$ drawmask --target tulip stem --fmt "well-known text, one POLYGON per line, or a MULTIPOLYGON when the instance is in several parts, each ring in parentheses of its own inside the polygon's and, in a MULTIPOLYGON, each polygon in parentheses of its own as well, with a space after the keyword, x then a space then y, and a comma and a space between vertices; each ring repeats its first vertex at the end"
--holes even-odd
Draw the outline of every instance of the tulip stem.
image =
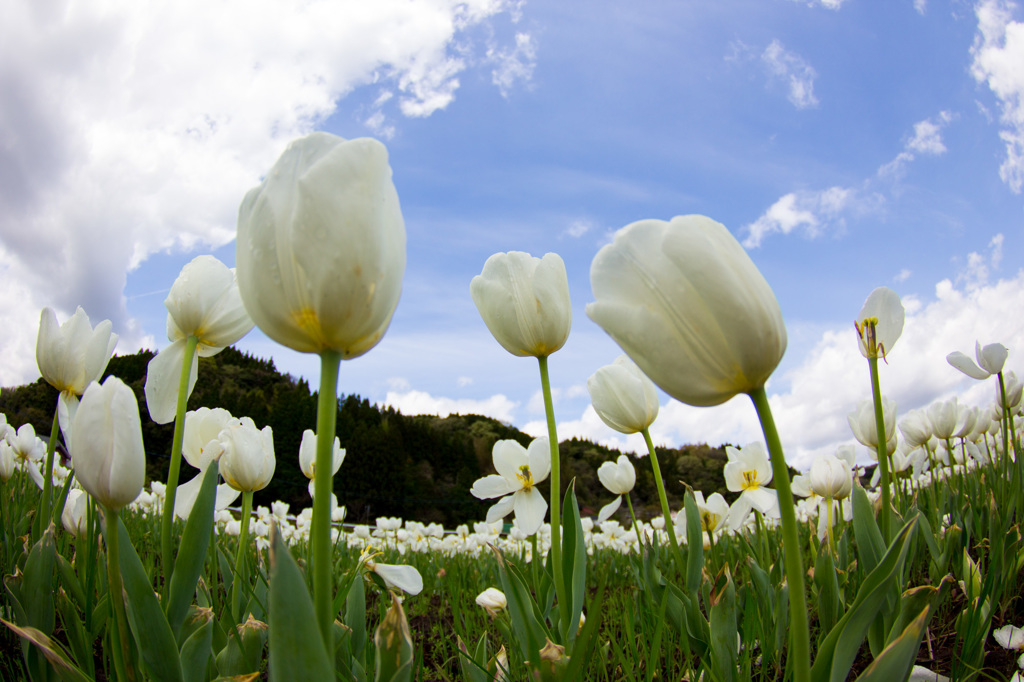
POLYGON ((172 549, 172 533, 176 492, 180 471, 182 453, 183 431, 189 391, 189 381, 199 339, 193 334, 187 338, 184 352, 178 390, 175 421, 171 452, 171 458, 165 490, 165 495, 161 529, 161 546, 164 582, 163 597, 165 605, 169 597, 169 592, 173 563, 170 558, 175 555, 172 549))
POLYGON ((242 504, 240 522, 240 529, 236 554, 235 569, 232 581, 232 609, 236 622, 241 623, 245 614, 241 612, 240 595, 240 584, 243 579, 242 573, 243 563, 247 548, 248 532, 251 513, 253 492, 245 490, 242 494, 242 504))
POLYGON ((629 494, 627 493, 623 494, 626 500, 629 513, 632 523, 632 528, 637 537, 638 545, 642 548, 644 544, 641 532, 641 528, 638 524, 631 501, 629 494))
POLYGON ((321 354, 321 373, 318 397, 317 426, 317 447, 314 472, 314 493, 311 543, 313 555, 313 595, 317 620, 327 653, 333 651, 332 574, 332 548, 330 540, 331 502, 333 475, 333 452, 338 408, 337 389, 341 358, 341 353, 326 348, 321 354))
POLYGON ((882 498, 882 505, 880 521, 880 529, 886 545, 891 541, 891 491, 887 441, 885 433, 884 417, 878 370, 878 357, 868 357, 872 389, 872 393, 877 433, 877 441, 876 450, 881 474, 880 483, 882 498))
POLYGON ((795 682, 810 682, 810 642, 802 557, 790 479, 785 457, 764 388, 753 389, 750 394, 759 418, 769 451, 778 498, 782 527, 786 579, 790 586, 789 595, 792 647, 791 663, 795 682))
POLYGON ((51 502, 54 453, 59 432, 59 409, 55 412, 46 454, 45 466, 43 473, 43 488, 38 515, 36 522, 36 537, 41 537, 50 523, 51 515, 51 502))
POLYGON ((551 523, 551 544, 553 577, 561 622, 566 623, 569 618, 569 603, 566 598, 566 587, 562 570, 561 537, 561 512, 560 457, 547 362, 547 356, 538 356, 551 456, 550 493, 551 523))
POLYGON ((120 647, 120 656, 123 670, 117 670, 119 679, 125 679, 131 681, 135 679, 134 670, 131 664, 130 651, 128 639, 128 629, 123 598, 123 591, 119 559, 119 527, 118 512, 103 506, 104 518, 104 530, 107 547, 108 597, 113 606, 120 647))
POLYGON ((686 565, 683 559, 675 532, 674 523, 670 510, 657 456, 655 447, 648 428, 641 430, 649 451, 649 456, 658 493, 665 524, 679 575, 686 575, 686 565))

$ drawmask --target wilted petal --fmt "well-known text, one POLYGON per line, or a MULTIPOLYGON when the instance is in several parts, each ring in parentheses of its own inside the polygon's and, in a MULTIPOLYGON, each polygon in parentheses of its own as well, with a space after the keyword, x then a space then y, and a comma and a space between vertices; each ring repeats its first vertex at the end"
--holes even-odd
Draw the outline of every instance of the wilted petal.
MULTIPOLYGON (((153 357, 148 366, 145 387, 145 397, 151 419, 158 424, 169 423, 175 420, 181 373, 185 356, 186 341, 182 339, 173 343, 153 357)), ((197 380, 198 364, 193 356, 188 385, 188 394, 191 394, 197 380)))
POLYGON ((383 579, 388 586, 396 587, 411 595, 419 594, 423 587, 422 577, 416 568, 406 565, 393 565, 370 562, 369 567, 383 579))
POLYGON ((973 360, 963 353, 959 351, 954 351, 946 356, 948 363, 965 374, 977 380, 983 380, 990 377, 991 373, 979 367, 973 360))
POLYGON ((612 516, 617 511, 621 505, 622 499, 622 495, 617 495, 613 501, 607 505, 606 505, 599 511, 598 518, 598 523, 602 523, 612 516))

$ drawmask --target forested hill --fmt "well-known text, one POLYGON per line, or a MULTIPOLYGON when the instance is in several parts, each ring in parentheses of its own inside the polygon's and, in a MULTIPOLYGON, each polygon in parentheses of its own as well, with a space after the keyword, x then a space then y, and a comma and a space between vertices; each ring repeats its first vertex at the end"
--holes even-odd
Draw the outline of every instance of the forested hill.
MULTIPOLYGON (((427 522, 441 522, 447 527, 483 519, 491 502, 476 500, 468 491, 475 479, 492 472, 491 449, 497 440, 511 438, 528 445, 530 436, 507 424, 480 415, 406 416, 392 408, 376 406, 354 394, 338 398, 337 434, 348 453, 333 485, 340 504, 347 505, 349 522, 372 522, 377 516, 395 516, 427 522)), ((237 417, 248 416, 259 426, 272 426, 277 460, 276 472, 269 487, 255 494, 256 505, 283 499, 296 511, 310 504, 307 482, 298 465, 298 451, 304 429, 315 429, 317 397, 305 380, 279 373, 272 362, 228 348, 217 355, 199 360, 199 379, 189 400, 188 409, 223 407, 237 417)), ((685 482, 708 495, 716 490, 725 493, 722 471, 726 458, 723 449, 691 444, 678 449, 657 450, 672 510, 680 508, 685 482)), ((147 367, 154 352, 142 351, 133 355, 112 357, 105 374, 119 377, 133 388, 139 401, 150 479, 166 480, 173 425, 157 425, 149 419, 143 392, 147 367)), ((585 440, 573 439, 560 443, 563 482, 576 478, 576 490, 582 513, 593 515, 613 498, 598 482, 595 470, 602 462, 617 459, 619 452, 585 440)), ((0 389, 0 410, 14 427, 30 421, 41 436, 49 435, 58 393, 41 379, 30 385, 0 389)), ((633 460, 637 473, 637 485, 632 498, 638 515, 647 518, 661 514, 647 457, 633 460)), ((189 480, 196 472, 183 461, 181 480, 189 480)), ((537 486, 547 495, 547 482, 537 486)))

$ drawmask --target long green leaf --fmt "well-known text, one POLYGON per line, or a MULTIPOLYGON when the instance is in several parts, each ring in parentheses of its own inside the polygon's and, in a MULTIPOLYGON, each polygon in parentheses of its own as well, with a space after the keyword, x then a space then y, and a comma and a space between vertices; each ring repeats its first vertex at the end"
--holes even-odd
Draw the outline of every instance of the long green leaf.
POLYGON ((195 597, 196 584, 203 569, 212 532, 219 462, 213 461, 207 468, 196 500, 182 534, 171 580, 168 601, 166 608, 167 619, 173 633, 177 635, 195 597))
POLYGON ((89 677, 74 665, 58 644, 40 631, 29 626, 20 627, 5 620, 0 620, 6 626, 21 637, 35 645, 51 665, 63 682, 89 682, 89 677))
MULTIPOLYGON (((686 590, 688 594, 697 595, 701 585, 703 566, 703 531, 699 513, 692 490, 688 489, 685 495, 684 502, 687 525, 687 559, 686 590)), ((671 523, 672 519, 666 519, 665 523, 671 523)))
POLYGON ((838 682, 845 681, 868 630, 875 617, 884 604, 884 594, 891 586, 892 579, 905 559, 908 546, 907 540, 916 523, 913 518, 899 532, 878 565, 864 581, 853 604, 839 622, 826 637, 818 651, 811 673, 814 682, 838 682))
POLYGON ((574 489, 575 478, 566 489, 562 510, 562 542, 563 576, 565 588, 564 594, 568 595, 571 600, 568 623, 560 624, 562 637, 570 651, 578 630, 586 592, 586 571, 587 557, 583 531, 574 489))
POLYGON ((55 621, 55 607, 53 597, 53 577, 56 564, 56 551, 54 539, 54 527, 52 523, 32 548, 26 561, 20 599, 27 619, 27 624, 48 636, 53 632, 55 621))
POLYGON ((711 596, 710 623, 711 655, 712 666, 720 680, 731 682, 737 681, 737 645, 739 641, 734 583, 727 564, 722 570, 711 596))
POLYGON ((187 638, 182 646, 180 655, 183 677, 185 682, 206 682, 209 663, 212 656, 213 623, 212 612, 204 612, 207 621, 197 629, 187 638))
POLYGON ((182 676, 176 640, 153 590, 150 580, 133 546, 129 535, 118 515, 117 520, 119 536, 119 557, 124 591, 127 597, 126 608, 131 630, 151 677, 162 682, 181 682, 182 676))
POLYGON ((271 565, 269 607, 269 671, 271 679, 280 682, 292 680, 299 682, 310 680, 334 680, 334 673, 316 619, 313 603, 305 581, 296 562, 275 526, 272 530, 270 559, 271 565))
POLYGON ((891 642, 861 675, 857 677, 857 682, 888 682, 907 679, 913 667, 920 648, 930 613, 930 607, 925 607, 916 618, 911 621, 898 637, 891 642))
POLYGON ((539 662, 539 652, 549 638, 542 616, 527 587, 525 581, 513 565, 506 561, 499 550, 495 549, 499 568, 499 575, 506 598, 514 635, 524 660, 539 662))

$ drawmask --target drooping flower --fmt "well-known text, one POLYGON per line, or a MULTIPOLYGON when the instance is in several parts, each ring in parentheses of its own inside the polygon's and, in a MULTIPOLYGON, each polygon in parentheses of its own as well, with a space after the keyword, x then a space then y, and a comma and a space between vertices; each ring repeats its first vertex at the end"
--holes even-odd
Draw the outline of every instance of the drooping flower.
POLYGON ((878 287, 870 293, 859 314, 855 323, 859 339, 859 345, 862 355, 867 358, 885 357, 891 350, 902 333, 905 317, 905 310, 897 293, 887 287, 878 287))
MULTIPOLYGON (((150 360, 145 387, 146 402, 153 421, 160 424, 171 422, 175 417, 181 375, 188 337, 195 336, 198 340, 196 355, 206 357, 214 355, 243 337, 251 330, 253 323, 242 304, 234 271, 212 256, 202 254, 186 264, 172 286, 164 304, 168 311, 167 324, 167 337, 173 343, 150 360)), ((193 356, 187 392, 191 394, 197 379, 198 367, 193 356)))
POLYGON ((1008 356, 1008 351, 1006 347, 998 343, 989 344, 983 347, 976 340, 976 353, 977 365, 965 354, 959 351, 955 351, 949 354, 946 359, 949 364, 972 378, 983 380, 1001 372, 1008 356))
POLYGON ((635 487, 636 476, 635 469, 626 454, 619 456, 616 462, 605 462, 600 465, 597 471, 599 480, 605 488, 616 496, 614 500, 599 511, 598 522, 603 522, 609 518, 617 511, 621 504, 623 495, 627 495, 635 487))
POLYGON ((657 389, 654 384, 627 355, 622 354, 612 364, 602 367, 589 377, 587 386, 594 409, 603 422, 616 431, 626 434, 638 433, 649 427, 657 417, 659 409, 657 389))
POLYGON ((406 260, 405 229, 385 145, 370 138, 347 140, 319 131, 291 143, 260 184, 246 195, 239 210, 236 258, 241 296, 250 315, 260 329, 275 341, 300 352, 319 353, 331 349, 346 359, 356 358, 374 347, 385 334, 398 302, 406 260))
POLYGON ((496 340, 509 352, 517 356, 545 357, 561 348, 567 339, 571 325, 571 307, 566 269, 562 258, 553 252, 539 258, 523 252, 496 253, 487 259, 480 275, 474 277, 470 286, 471 296, 482 318, 496 340))
POLYGON ((591 265, 591 284, 596 301, 587 305, 587 315, 604 329, 657 385, 681 402, 702 407, 721 404, 739 393, 748 393, 763 387, 785 352, 787 337, 778 303, 770 287, 744 250, 724 226, 702 215, 678 216, 669 221, 645 220, 630 224, 617 232, 613 243, 601 248, 591 265))
POLYGON ((486 476, 476 481, 470 491, 478 499, 502 498, 488 510, 486 521, 491 524, 514 511, 517 523, 526 535, 533 535, 541 528, 547 508, 547 502, 535 486, 547 478, 551 468, 548 438, 542 437, 533 440, 527 449, 514 440, 498 440, 492 450, 494 468, 499 473, 486 476))
POLYGON ((493 587, 489 587, 482 592, 476 597, 475 602, 487 611, 491 618, 496 618, 501 612, 507 608, 507 599, 504 593, 500 590, 493 587))
MULTIPOLYGON (((187 520, 201 489, 203 478, 210 463, 220 458, 225 448, 220 437, 222 432, 235 420, 226 409, 203 407, 186 413, 183 431, 182 455, 189 464, 199 470, 198 474, 189 481, 178 486, 175 501, 174 514, 180 518, 187 520)), ((238 498, 240 492, 225 482, 217 486, 214 509, 218 511, 226 508, 238 498)))
POLYGON ((141 491, 145 478, 145 458, 138 404, 134 392, 118 378, 110 376, 101 384, 94 382, 86 388, 72 424, 69 448, 77 480, 90 495, 106 508, 116 512, 135 499, 141 491))
POLYGON ((44 380, 60 392, 58 400, 58 418, 66 442, 69 437, 69 431, 79 400, 89 383, 100 379, 112 355, 119 335, 112 333, 112 323, 108 320, 102 321, 93 328, 87 315, 81 307, 62 325, 58 325, 55 312, 49 307, 42 309, 36 347, 37 365, 44 380))

